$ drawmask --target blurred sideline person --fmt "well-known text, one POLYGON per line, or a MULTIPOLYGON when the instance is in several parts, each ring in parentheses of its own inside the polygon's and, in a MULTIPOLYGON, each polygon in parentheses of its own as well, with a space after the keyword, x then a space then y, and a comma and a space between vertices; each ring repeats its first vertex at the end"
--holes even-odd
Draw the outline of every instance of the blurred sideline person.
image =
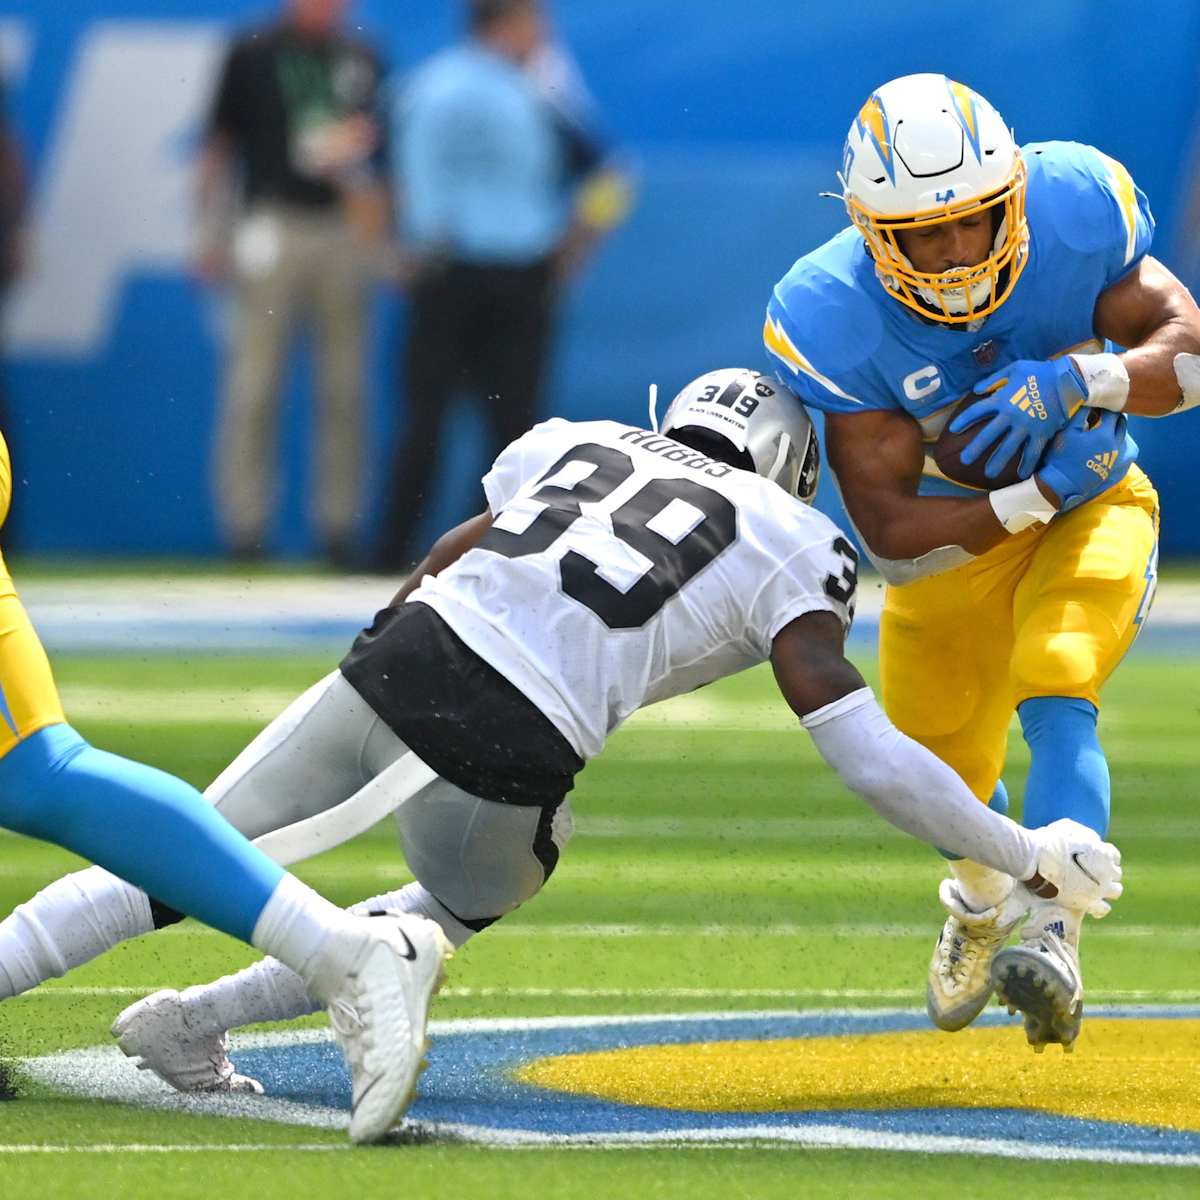
POLYGON ((10 287, 22 273, 25 263, 25 223, 27 194, 24 158, 18 138, 9 118, 7 99, 2 80, 0 80, 0 312, 10 287))
MULTIPOLYGON (((888 583, 880 634, 883 702, 897 726, 952 765, 982 802, 1008 807, 1001 772, 1014 708, 1031 753, 1023 820, 1033 828, 1067 816, 1106 834, 1111 782, 1097 732, 1100 689, 1128 649, 1151 605, 1157 572, 1158 495, 1133 460, 1134 443, 1118 436, 1107 453, 1059 476, 1060 515, 1030 477, 1051 439, 1077 436, 1081 423, 1170 414, 1200 405, 1200 312, 1185 288, 1148 253, 1155 223, 1126 167, 1090 146, 1056 141, 1017 147, 1005 122, 982 96, 940 74, 893 79, 870 96, 849 130, 840 177, 851 226, 794 264, 770 298, 764 332, 767 347, 806 402, 825 411, 827 452, 852 521, 888 583), (945 429, 976 429, 960 456, 993 478, 1012 460, 1021 481, 986 492, 947 480, 927 450, 945 429), (972 393, 976 402, 954 416, 957 402, 972 393)), ((1017 946, 1002 948, 1020 920, 1023 898, 1010 904, 1011 878, 968 861, 957 861, 939 893, 948 915, 930 965, 927 997, 931 1019, 944 1030, 962 1029, 985 1007, 993 991, 1023 1013, 1033 1048, 1074 1042, 1083 1015, 1078 922, 1051 909, 1017 946)))
POLYGON ((214 462, 214 494, 224 534, 233 556, 247 561, 263 557, 277 498, 277 427, 283 371, 294 336, 302 325, 312 333, 316 355, 313 518, 323 555, 335 565, 348 565, 353 556, 354 525, 360 502, 366 325, 372 244, 383 239, 391 216, 385 169, 385 126, 380 115, 381 67, 373 51, 339 32, 347 0, 288 0, 277 22, 242 35, 229 49, 217 86, 198 170, 200 236, 196 271, 207 283, 233 282, 235 308, 214 462))
POLYGON ((626 216, 631 187, 598 130, 592 103, 566 52, 547 41, 546 15, 540 0, 468 0, 469 37, 461 44, 441 52, 416 71, 404 91, 396 124, 397 201, 401 213, 403 269, 412 302, 400 382, 404 405, 391 467, 378 565, 383 570, 410 569, 416 557, 414 538, 433 486, 443 428, 453 399, 459 392, 470 392, 488 429, 488 462, 540 418, 544 378, 562 292, 603 236, 626 216))
MULTIPOLYGON (((293 965, 321 1005, 329 1006, 336 1036, 348 1055, 353 1079, 352 1139, 376 1141, 398 1120, 410 1096, 424 1046, 425 1015, 449 948, 435 923, 406 917, 374 922, 345 914, 285 871, 236 831, 195 789, 167 773, 93 748, 66 722, 48 661, 0 556, 0 827, 51 842, 96 862, 131 883, 119 885, 127 899, 148 911, 155 904, 170 905, 293 965)), ((0 963, 0 987, 7 996, 45 979, 46 956, 70 955, 73 940, 110 937, 113 913, 86 928, 59 928, 62 939, 48 943, 36 923, 18 921, 25 936, 0 963)), ((0 526, 7 515, 12 475, 6 443, 0 437, 0 526)), ((93 867, 93 872, 117 883, 116 877, 93 867)))
MULTIPOLYGON (((10 118, 4 84, 0 78, 0 332, 3 328, 5 308, 10 290, 27 268, 28 247, 26 225, 27 185, 23 151, 10 118)), ((5 359, 4 346, 0 343, 0 428, 12 431, 18 427, 16 417, 12 411, 4 373, 5 359)), ((5 544, 9 550, 13 549, 13 529, 10 521, 5 544)))
MULTIPOLYGON (((750 370, 725 368, 692 380, 667 409, 660 434, 608 421, 542 423, 504 450, 483 481, 488 508, 444 536, 335 670, 273 721, 213 784, 206 796, 247 835, 259 835, 333 807, 414 751, 436 775, 396 808, 404 855, 416 881, 351 910, 428 916, 459 946, 536 894, 551 875, 572 831, 568 794, 576 775, 634 710, 770 660, 781 692, 824 758, 850 788, 897 827, 1020 878, 1026 905, 1053 903, 1102 916, 1120 892, 1119 853, 1086 828, 1066 822, 1030 833, 978 803, 948 766, 894 729, 842 649, 855 604, 857 554, 835 525, 810 505, 819 474, 817 443, 807 413, 791 393, 750 370)), ((113 1027, 123 1050, 182 1090, 249 1088, 226 1058, 225 1030, 248 1023, 287 1019, 313 1010, 304 982, 280 963, 268 959, 207 986, 156 993, 126 1010, 113 1027)), ((46 975, 86 961, 113 943, 154 929, 154 915, 129 885, 93 870, 70 876, 36 896, 0 926, 0 960, 40 957, 46 975), (77 930, 111 930, 88 946, 77 930)))

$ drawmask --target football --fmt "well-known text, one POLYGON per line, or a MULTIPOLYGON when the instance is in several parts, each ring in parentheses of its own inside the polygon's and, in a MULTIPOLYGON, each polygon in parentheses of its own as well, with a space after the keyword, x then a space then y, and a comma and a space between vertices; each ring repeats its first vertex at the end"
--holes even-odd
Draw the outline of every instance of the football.
POLYGON ((984 490, 995 490, 1021 481, 1018 471, 1021 454, 1017 453, 996 477, 988 478, 983 472, 994 445, 990 447, 971 464, 961 462, 960 454, 979 430, 981 423, 976 423, 957 433, 949 433, 949 425, 960 412, 982 398, 974 393, 969 393, 954 406, 942 432, 932 447, 932 455, 940 471, 949 479, 968 486, 984 490))

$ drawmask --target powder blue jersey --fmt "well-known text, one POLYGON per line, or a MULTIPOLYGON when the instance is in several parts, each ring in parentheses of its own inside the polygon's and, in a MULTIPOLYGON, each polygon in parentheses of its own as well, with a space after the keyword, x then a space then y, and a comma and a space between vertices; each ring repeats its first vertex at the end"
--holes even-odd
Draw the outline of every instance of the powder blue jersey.
MULTIPOLYGON (((1021 149, 1029 172, 1026 205, 1030 242, 1028 262, 1007 302, 974 329, 929 323, 885 293, 860 234, 851 226, 797 262, 775 288, 767 310, 764 339, 788 383, 805 403, 828 413, 897 408, 918 420, 929 443, 936 439, 956 403, 980 380, 1016 359, 1047 360, 1068 352, 1094 352, 1106 348, 1093 333, 1093 315, 1098 295, 1122 277, 1148 252, 1155 225, 1146 199, 1120 163, 1089 146, 1067 141, 1031 144, 1021 149)), ((927 454, 920 493, 941 495, 972 494, 972 490, 945 479, 927 454)))

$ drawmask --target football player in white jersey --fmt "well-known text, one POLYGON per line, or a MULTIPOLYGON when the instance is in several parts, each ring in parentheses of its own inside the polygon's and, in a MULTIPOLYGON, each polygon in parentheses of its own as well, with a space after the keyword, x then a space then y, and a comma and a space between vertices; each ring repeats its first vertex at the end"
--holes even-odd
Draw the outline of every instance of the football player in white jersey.
MULTIPOLYGON (((818 475, 817 441, 805 409, 788 390, 750 370, 712 371, 689 384, 671 403, 659 432, 606 421, 542 423, 504 450, 483 482, 488 509, 444 536, 337 668, 289 707, 220 776, 206 793, 223 815, 249 836, 267 835, 343 805, 365 784, 418 764, 396 813, 413 883, 355 906, 357 912, 414 912, 435 921, 457 946, 540 891, 571 834, 568 792, 576 774, 633 711, 770 659, 782 693, 828 764, 881 815, 916 837, 1011 873, 1032 895, 1057 893, 1061 903, 1101 915, 1121 891, 1118 850, 1073 821, 1030 832, 976 802, 957 774, 893 727, 842 650, 855 600, 857 554, 835 525, 810 506, 818 475)), ((226 1030, 246 1023, 286 1019, 314 1010, 302 981, 280 963, 269 958, 212 984, 151 995, 120 1014, 113 1028, 125 1052, 181 1090, 250 1090, 258 1085, 236 1074, 227 1056, 226 1030)), ((94 869, 54 883, 0 925, 0 987, 12 995, 170 917, 141 893, 94 869)))

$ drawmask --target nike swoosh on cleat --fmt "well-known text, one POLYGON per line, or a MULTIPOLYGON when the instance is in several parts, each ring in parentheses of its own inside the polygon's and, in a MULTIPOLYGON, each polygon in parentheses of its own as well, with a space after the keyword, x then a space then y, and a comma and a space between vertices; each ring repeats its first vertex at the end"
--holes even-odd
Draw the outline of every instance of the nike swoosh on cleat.
POLYGON ((1079 870, 1089 879, 1094 883, 1098 884, 1101 882, 1093 876, 1082 864, 1079 857, 1079 852, 1072 852, 1071 859, 1079 870))
POLYGON ((414 961, 417 956, 416 948, 406 934, 403 929, 397 928, 406 945, 408 952, 402 956, 407 960, 414 961))
POLYGON ((358 1097, 354 1098, 352 1106, 352 1115, 356 1113, 362 1102, 373 1089, 380 1080, 381 1076, 378 1075, 370 1080, 366 1087, 358 1097))

